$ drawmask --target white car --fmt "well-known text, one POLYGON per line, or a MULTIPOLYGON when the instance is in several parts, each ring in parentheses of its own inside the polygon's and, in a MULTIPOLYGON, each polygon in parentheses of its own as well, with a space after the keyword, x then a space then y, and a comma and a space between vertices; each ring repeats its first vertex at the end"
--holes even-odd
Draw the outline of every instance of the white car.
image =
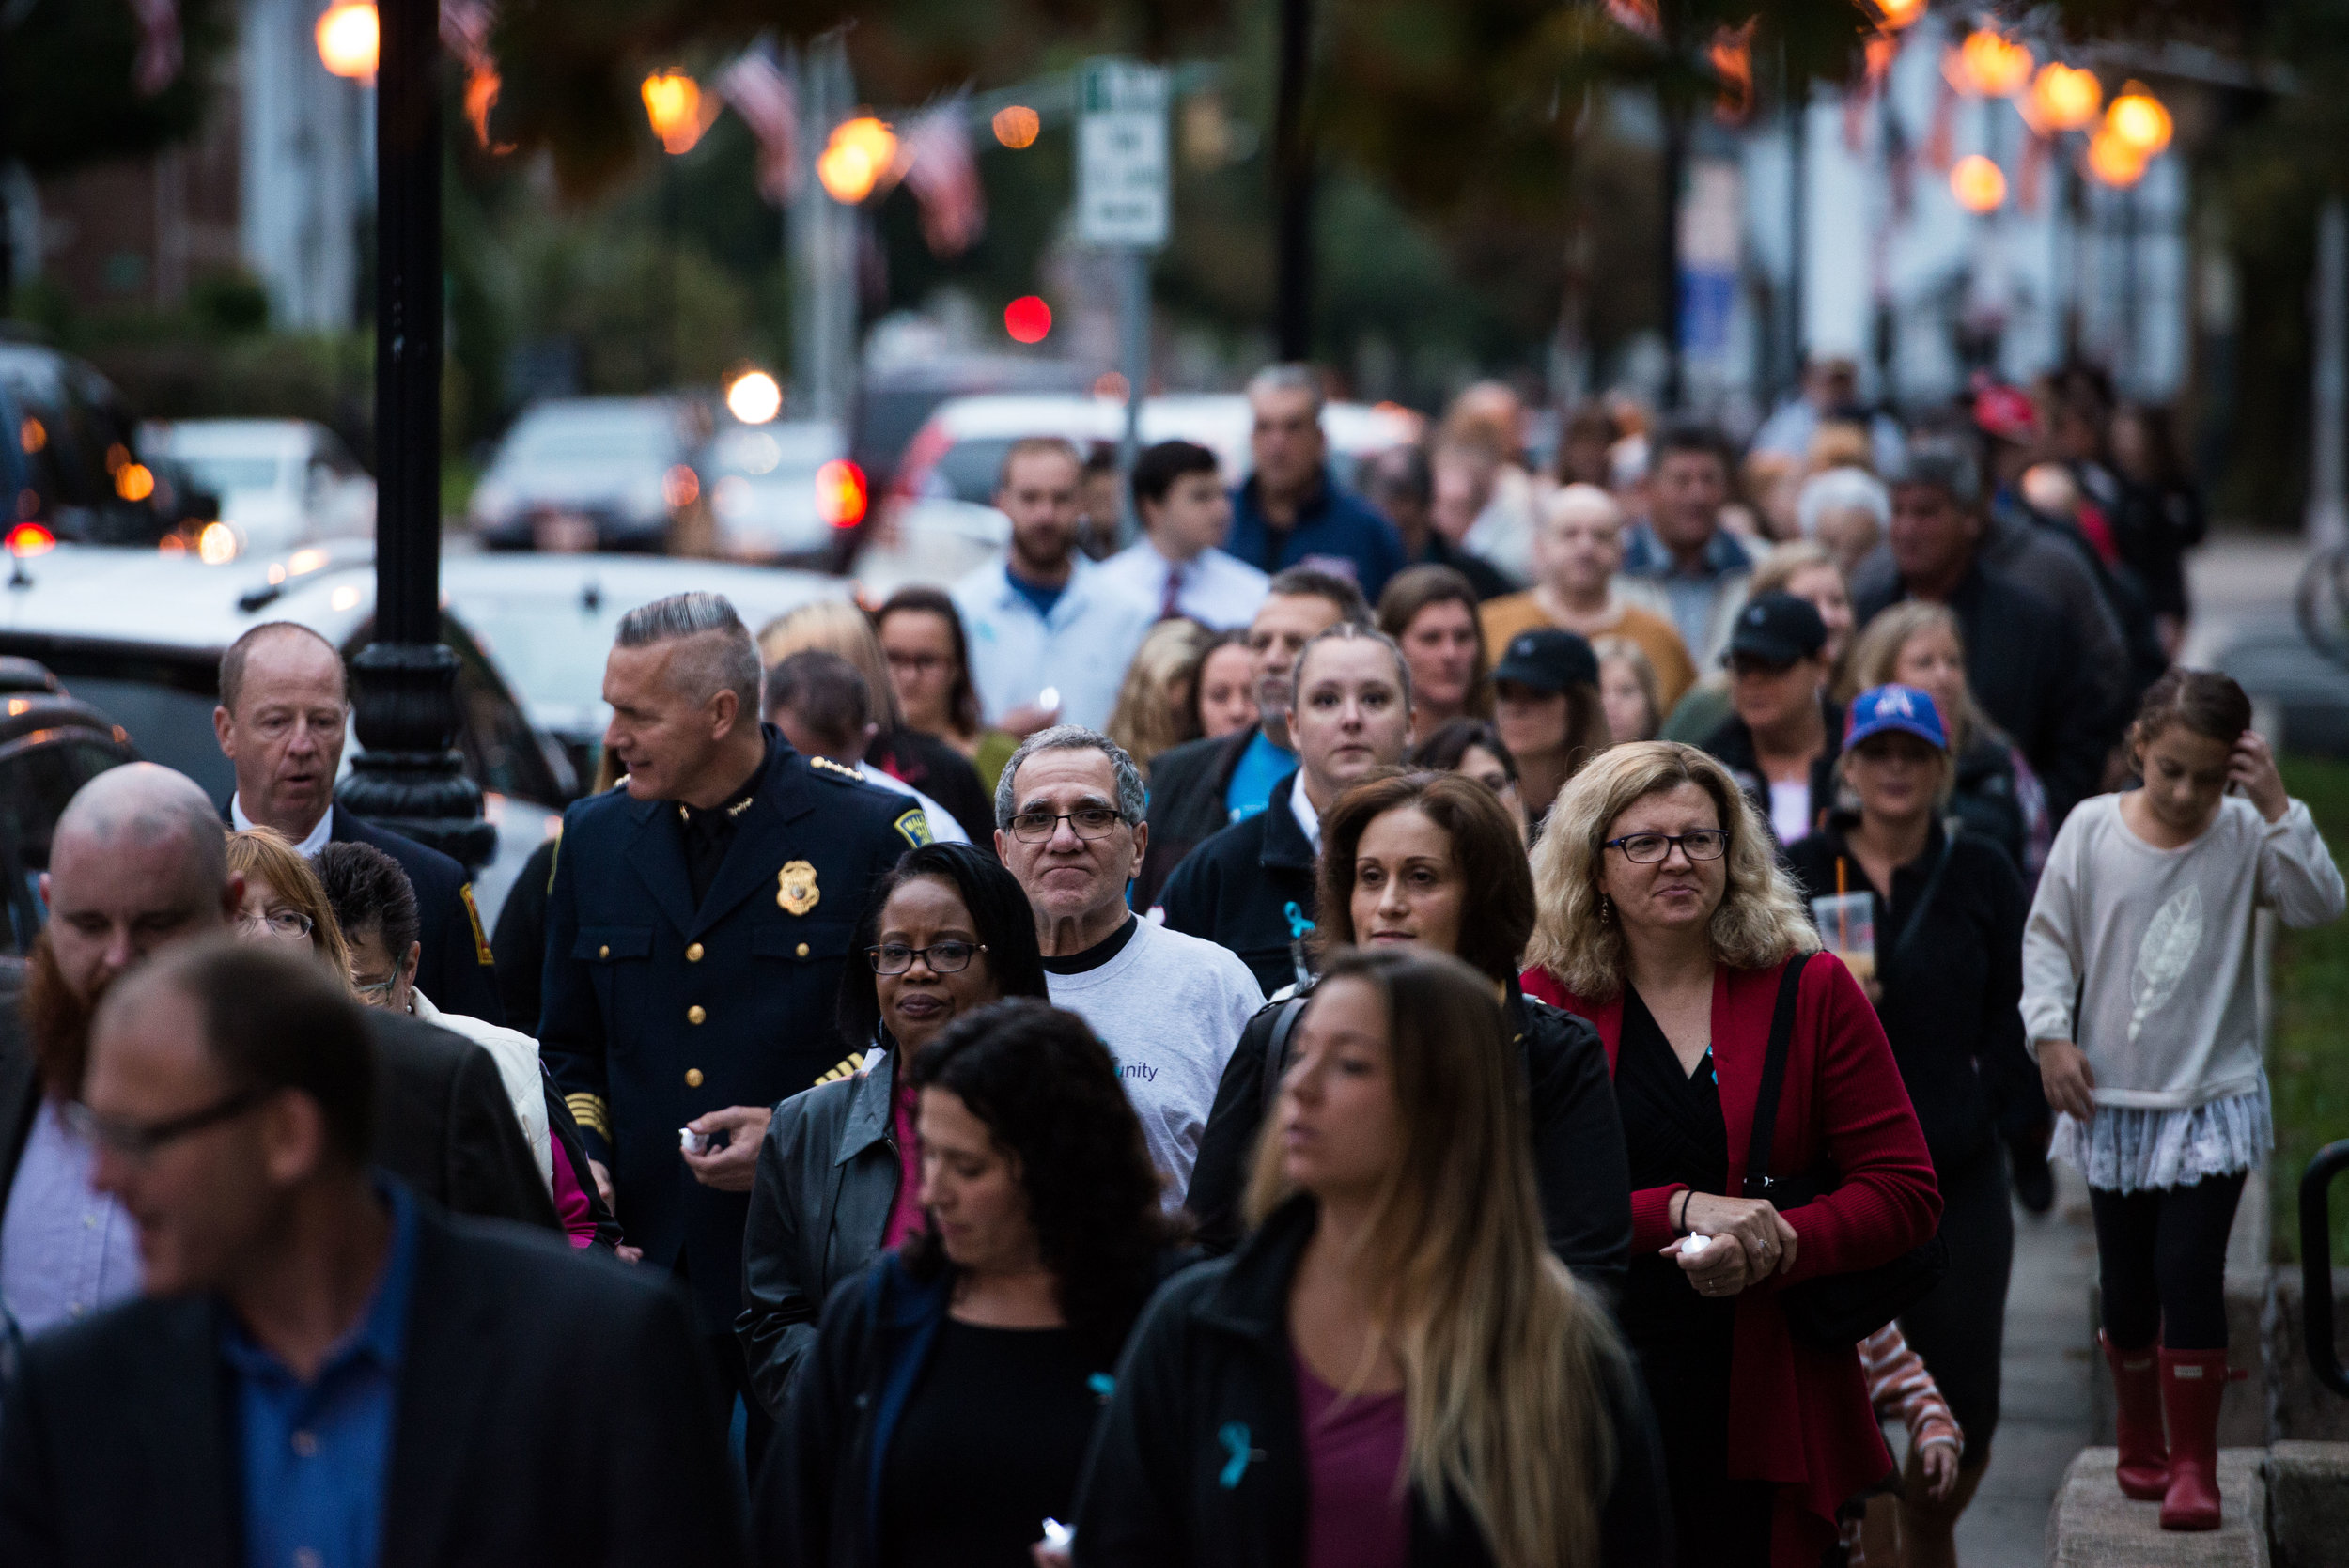
POLYGON ((320 424, 303 420, 190 420, 148 427, 143 446, 180 462, 198 487, 218 496, 221 518, 236 534, 240 554, 269 553, 336 537, 373 537, 377 488, 336 434, 320 424))
POLYGON ((443 556, 440 571, 443 603, 502 669, 536 727, 563 744, 583 785, 590 782, 611 712, 600 697, 605 662, 621 617, 631 609, 675 593, 698 589, 725 595, 754 634, 774 618, 815 599, 848 598, 849 585, 837 577, 679 558, 630 554, 489 553, 443 556))
POLYGON ((843 554, 844 536, 863 520, 867 501, 866 477, 849 458, 847 434, 830 421, 776 421, 752 426, 723 417, 700 464, 708 487, 714 553, 722 558, 826 568, 843 554))
MULTIPOLYGON (((219 658, 240 634, 266 621, 294 621, 316 630, 350 657, 372 638, 375 582, 372 543, 360 541, 208 566, 193 554, 65 545, 18 563, 25 583, 0 591, 0 654, 35 659, 54 674, 70 694, 102 710, 142 756, 184 772, 224 803, 234 788, 233 770, 219 750, 212 724, 219 658)), ((499 831, 494 857, 474 877, 475 899, 486 929, 490 927, 524 860, 560 827, 560 806, 578 792, 578 782, 561 747, 533 728, 496 663, 457 616, 443 613, 441 637, 459 655, 457 746, 466 772, 485 793, 485 815, 499 831)), ((344 767, 362 748, 354 732, 345 749, 344 767)))
MULTIPOLYGON (((906 448, 891 495, 876 505, 876 521, 853 568, 864 596, 876 601, 908 583, 949 587, 969 572, 1000 557, 1009 542, 1009 520, 990 505, 1004 455, 1017 439, 1058 435, 1085 449, 1123 439, 1127 405, 1116 398, 1038 395, 990 395, 954 398, 939 406, 906 448)), ((1145 398, 1139 433, 1143 445, 1174 439, 1190 440, 1215 452, 1226 481, 1236 483, 1251 472, 1249 405, 1242 395, 1187 394, 1145 398)), ((1418 414, 1396 406, 1334 402, 1324 405, 1322 424, 1337 480, 1350 486, 1356 463, 1372 454, 1420 440, 1423 422, 1418 414)))
POLYGON ((673 523, 692 520, 702 482, 692 462, 711 433, 708 409, 698 401, 677 397, 593 397, 544 401, 528 409, 509 430, 469 501, 469 523, 484 548, 583 551, 626 549, 657 551, 667 548, 673 523))

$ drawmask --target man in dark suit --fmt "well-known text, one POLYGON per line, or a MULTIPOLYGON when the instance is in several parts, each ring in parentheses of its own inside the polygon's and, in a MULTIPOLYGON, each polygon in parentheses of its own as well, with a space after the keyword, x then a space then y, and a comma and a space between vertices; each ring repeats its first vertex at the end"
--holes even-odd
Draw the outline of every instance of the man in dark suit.
MULTIPOLYGON (((622 787, 574 803, 567 814, 549 899, 540 1049, 581 1131, 597 1182, 646 1264, 684 1275, 719 1370, 737 1390, 746 1387, 731 1323, 739 1308, 742 1239, 761 1138, 774 1104, 815 1084, 847 1052, 832 1021, 840 973, 869 890, 906 849, 929 840, 926 815, 913 799, 867 784, 847 766, 801 755, 759 720, 762 673, 752 636, 723 597, 692 592, 646 604, 621 619, 602 690, 614 713, 604 743, 629 771, 622 787), (681 1132, 710 1146, 680 1148, 681 1132)), ((754 1446, 763 1439, 765 1413, 753 1402, 754 1446)))
POLYGON ((326 639, 295 622, 271 622, 253 628, 233 643, 221 659, 214 722, 219 745, 235 768, 237 786, 225 813, 235 829, 266 826, 283 833, 306 857, 332 842, 364 842, 392 856, 408 875, 420 905, 423 947, 416 985, 444 1011, 506 1023, 495 982, 492 956, 463 866, 445 854, 363 821, 332 801, 350 717, 348 689, 341 655, 326 639))
MULTIPOLYGON (((126 1215, 88 1186, 93 1151, 68 1125, 62 1108, 82 1093, 90 1016, 108 988, 161 950, 232 928, 243 883, 226 868, 223 833, 210 802, 191 779, 144 762, 105 771, 83 787, 59 817, 40 891, 51 914, 30 963, 21 1005, 0 1010, 0 1298, 28 1331, 84 1317, 136 1288, 139 1272, 126 1215)), ((385 1166, 428 1198, 458 1211, 553 1225, 552 1202, 537 1172, 492 1060, 473 1043, 416 1019, 384 1016, 378 1024, 378 1152, 385 1166)))
POLYGON ((1295 769, 1296 759, 1288 726, 1294 660, 1307 641, 1340 620, 1367 627, 1372 619, 1366 602, 1352 582, 1312 567, 1295 567, 1275 573, 1249 628, 1259 722, 1224 737, 1190 741, 1163 753, 1151 764, 1148 809, 1149 846, 1136 886, 1135 907, 1149 908, 1175 867, 1194 846, 1223 828, 1264 811, 1275 783, 1295 769))
POLYGON ((79 1127, 97 1149, 96 1184, 133 1217, 147 1273, 145 1298, 31 1342, 0 1425, 0 1560, 19 1568, 89 1563, 379 1562, 385 1568, 429 1564, 741 1562, 740 1523, 721 1427, 713 1421, 682 1303, 659 1284, 519 1228, 450 1219, 374 1167, 375 1072, 366 1018, 342 986, 297 956, 217 937, 178 945, 117 985, 98 1007, 79 1127))

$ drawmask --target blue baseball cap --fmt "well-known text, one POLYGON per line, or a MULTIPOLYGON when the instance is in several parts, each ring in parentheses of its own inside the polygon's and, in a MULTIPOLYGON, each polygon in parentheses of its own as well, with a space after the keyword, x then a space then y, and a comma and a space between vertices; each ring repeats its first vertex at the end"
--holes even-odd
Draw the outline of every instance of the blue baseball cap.
POLYGON ((1875 735, 1895 730, 1909 733, 1945 753, 1949 747, 1945 727, 1933 698, 1921 689, 1898 684, 1887 684, 1859 694, 1849 707, 1843 746, 1847 751, 1875 735))

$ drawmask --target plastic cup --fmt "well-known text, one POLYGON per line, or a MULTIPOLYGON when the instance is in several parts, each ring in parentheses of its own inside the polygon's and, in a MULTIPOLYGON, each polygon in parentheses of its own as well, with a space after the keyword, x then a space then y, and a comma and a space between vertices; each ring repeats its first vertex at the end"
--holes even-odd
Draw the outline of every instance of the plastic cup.
POLYGON ((1828 950, 1843 960, 1863 987, 1875 977, 1877 957, 1875 904, 1872 894, 1864 891, 1843 894, 1816 897, 1810 901, 1814 923, 1828 950))

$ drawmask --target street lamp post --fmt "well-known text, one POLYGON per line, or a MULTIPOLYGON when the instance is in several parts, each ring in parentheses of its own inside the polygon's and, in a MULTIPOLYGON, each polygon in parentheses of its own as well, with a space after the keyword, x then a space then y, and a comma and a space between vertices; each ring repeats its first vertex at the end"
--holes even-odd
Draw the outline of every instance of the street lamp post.
POLYGON ((374 640, 352 660, 354 720, 362 750, 335 796, 344 808, 478 867, 494 852, 496 830, 482 820, 482 792, 464 773, 456 750, 458 659, 439 639, 441 383, 443 341, 440 104, 436 78, 439 16, 433 0, 379 0, 381 49, 377 93, 378 272, 376 310, 377 588, 374 640))

